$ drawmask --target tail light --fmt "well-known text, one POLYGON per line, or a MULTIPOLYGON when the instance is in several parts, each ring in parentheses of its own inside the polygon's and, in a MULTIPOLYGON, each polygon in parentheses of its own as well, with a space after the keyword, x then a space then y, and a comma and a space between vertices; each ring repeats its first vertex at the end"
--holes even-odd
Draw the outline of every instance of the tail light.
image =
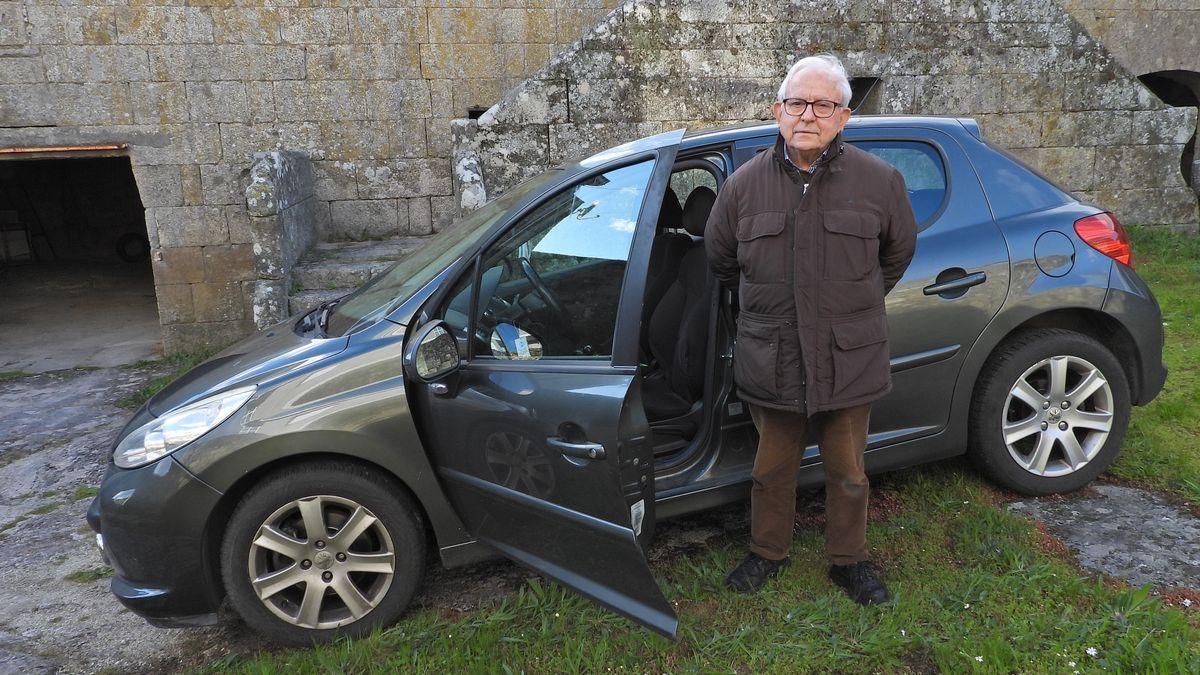
POLYGON ((1088 245, 1107 256, 1132 268, 1133 260, 1132 248, 1127 235, 1120 223, 1112 213, 1104 212, 1077 220, 1074 224, 1074 228, 1079 237, 1088 245))

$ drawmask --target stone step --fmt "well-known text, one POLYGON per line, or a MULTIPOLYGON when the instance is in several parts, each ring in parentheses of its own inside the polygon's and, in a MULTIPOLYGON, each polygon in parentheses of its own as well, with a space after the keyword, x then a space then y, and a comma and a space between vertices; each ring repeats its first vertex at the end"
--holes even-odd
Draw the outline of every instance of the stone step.
POLYGON ((349 293, 354 289, 348 289, 318 290, 304 290, 293 292, 289 298, 289 311, 293 316, 301 313, 305 313, 323 302, 337 298, 349 293))
POLYGON ((323 302, 349 293, 425 244, 428 239, 423 237, 403 237, 386 240, 355 242, 333 242, 316 244, 292 270, 292 292, 289 299, 289 309, 293 314, 306 310, 323 302))

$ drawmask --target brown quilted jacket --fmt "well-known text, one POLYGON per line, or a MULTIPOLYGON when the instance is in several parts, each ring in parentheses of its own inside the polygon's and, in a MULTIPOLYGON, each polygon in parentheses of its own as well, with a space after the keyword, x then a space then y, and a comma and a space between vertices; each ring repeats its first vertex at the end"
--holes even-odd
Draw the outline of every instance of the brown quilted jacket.
POLYGON ((721 188, 704 233, 707 255, 716 276, 724 285, 737 288, 740 302, 734 362, 735 378, 742 400, 764 406, 811 414, 862 404, 881 398, 891 390, 890 359, 884 297, 901 278, 915 251, 916 227, 903 178, 897 170, 879 158, 843 142, 840 134, 832 143, 827 160, 817 165, 806 194, 799 171, 785 160, 782 137, 777 138, 774 151, 762 152, 734 172, 721 188))

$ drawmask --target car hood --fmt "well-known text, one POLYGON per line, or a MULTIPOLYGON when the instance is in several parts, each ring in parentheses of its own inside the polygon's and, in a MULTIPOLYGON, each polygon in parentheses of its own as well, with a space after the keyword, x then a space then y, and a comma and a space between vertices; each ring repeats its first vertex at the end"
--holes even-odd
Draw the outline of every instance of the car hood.
POLYGON ((317 339, 296 334, 292 329, 293 320, 260 331, 231 346, 192 369, 168 385, 150 399, 147 404, 148 411, 156 417, 213 393, 239 386, 255 384, 267 379, 274 379, 291 371, 337 354, 346 349, 349 337, 317 339))

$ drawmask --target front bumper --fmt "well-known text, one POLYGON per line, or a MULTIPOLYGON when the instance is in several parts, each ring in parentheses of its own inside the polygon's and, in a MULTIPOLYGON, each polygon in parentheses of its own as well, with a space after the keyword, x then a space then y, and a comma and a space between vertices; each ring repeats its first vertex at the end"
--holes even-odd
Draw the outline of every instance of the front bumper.
POLYGON ((164 626, 214 624, 220 597, 205 540, 205 525, 222 495, 195 477, 170 456, 153 464, 133 470, 122 470, 111 467, 96 497, 88 509, 87 521, 98 534, 97 541, 114 572, 110 590, 127 607, 153 624, 164 626))

